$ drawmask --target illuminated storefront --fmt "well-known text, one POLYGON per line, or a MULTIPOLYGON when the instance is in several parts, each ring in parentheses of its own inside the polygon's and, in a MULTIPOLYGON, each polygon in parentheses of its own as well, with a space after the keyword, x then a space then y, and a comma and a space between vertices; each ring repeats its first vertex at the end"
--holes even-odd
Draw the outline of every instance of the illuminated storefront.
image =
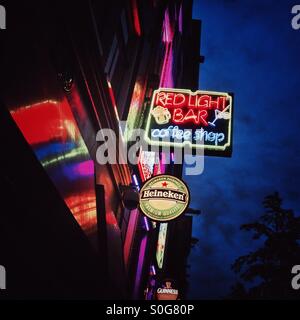
MULTIPOLYGON (((104 282, 98 286, 101 292, 111 298, 143 298, 149 280, 154 287, 158 279, 168 272, 166 268, 166 257, 171 253, 168 249, 171 225, 152 222, 137 209, 126 209, 122 196, 122 188, 130 186, 140 190, 143 183, 152 176, 165 173, 181 177, 181 165, 175 165, 173 152, 171 164, 166 163, 167 154, 140 149, 139 165, 118 164, 98 164, 96 157, 97 145, 96 136, 99 129, 108 128, 114 130, 118 136, 121 120, 128 120, 122 139, 126 143, 133 128, 145 128, 154 91, 160 88, 196 88, 198 83, 200 23, 192 20, 192 1, 145 1, 135 0, 106 2, 81 0, 70 5, 64 3, 54 4, 50 7, 39 5, 33 7, 29 4, 23 5, 25 14, 16 15, 20 23, 26 26, 19 37, 20 30, 9 29, 13 36, 5 44, 3 73, 4 79, 3 101, 11 116, 45 174, 41 180, 46 187, 50 181, 57 193, 51 189, 51 196, 57 200, 53 206, 64 205, 64 215, 71 217, 76 227, 70 222, 62 225, 58 235, 63 237, 74 231, 78 237, 73 247, 88 248, 89 256, 93 262, 91 267, 99 271, 104 282), (36 21, 41 27, 36 30, 36 21)), ((70 256, 59 255, 60 264, 69 266, 65 272, 72 269, 68 264, 70 256)), ((50 234, 55 234, 56 230, 45 223, 43 227, 50 234)), ((38 270, 47 280, 50 276, 45 267, 38 270)), ((33 231, 37 222, 31 221, 33 231)), ((44 208, 53 205, 45 203, 44 208)), ((56 260, 55 249, 52 257, 56 260)), ((24 268, 29 268, 23 260, 24 268)), ((147 299, 153 298, 149 293, 147 299)))
MULTIPOLYGON (((194 89, 198 88, 199 52, 199 45, 200 23, 191 20, 192 10, 192 1, 174 1, 167 6, 164 10, 159 49, 156 53, 155 62, 152 67, 155 73, 154 82, 148 81, 146 89, 140 90, 140 97, 136 96, 128 115, 134 115, 135 122, 130 116, 129 129, 141 127, 141 126, 147 130, 147 119, 149 119, 151 108, 151 100, 158 88, 169 88, 184 87, 194 89), (141 96, 143 103, 140 102, 141 96)), ((148 273, 148 278, 146 284, 145 299, 154 299, 154 294, 156 286, 163 277, 169 277, 169 272, 168 267, 165 262, 166 256, 172 254, 168 246, 168 238, 173 236, 176 231, 178 221, 173 223, 158 223, 152 222, 156 228, 156 237, 154 242, 155 250, 148 273), (169 229, 169 224, 171 224, 171 232, 169 229)), ((141 183, 155 175, 166 173, 181 177, 182 165, 174 165, 174 153, 168 154, 155 152, 151 152, 141 149, 138 168, 141 183), (170 158, 172 163, 165 161, 170 158)), ((178 272, 185 274, 183 269, 178 272)), ((188 240, 191 234, 186 234, 188 240)), ((183 233, 190 233, 189 229, 183 233)))

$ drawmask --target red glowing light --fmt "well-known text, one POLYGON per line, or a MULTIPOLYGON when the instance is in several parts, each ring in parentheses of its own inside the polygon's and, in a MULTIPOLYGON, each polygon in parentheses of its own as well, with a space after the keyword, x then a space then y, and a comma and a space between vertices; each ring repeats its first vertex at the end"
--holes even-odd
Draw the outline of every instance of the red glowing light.
POLYGON ((74 118, 68 103, 65 99, 61 102, 53 101, 46 101, 17 109, 11 113, 15 121, 25 137, 29 144, 33 145, 46 142, 50 140, 58 140, 64 142, 68 137, 68 132, 66 124, 69 121, 74 123, 74 118))
POLYGON ((196 94, 184 92, 171 92, 162 90, 156 93, 154 100, 156 106, 164 107, 170 109, 172 116, 172 122, 179 124, 190 122, 195 124, 207 126, 208 124, 207 117, 208 119, 208 110, 218 110, 223 111, 226 106, 226 97, 222 96, 212 97, 211 95, 196 93, 196 94))
POLYGON ((96 206, 96 197, 93 189, 82 193, 78 193, 77 195, 73 195, 65 198, 65 202, 70 209, 79 225, 87 232, 92 229, 97 225, 96 206))
POLYGON ((139 16, 137 4, 137 0, 132 0, 132 8, 133 12, 134 24, 135 31, 138 36, 141 36, 141 29, 139 16))
POLYGON ((149 144, 159 146, 175 146, 181 148, 188 144, 195 149, 204 149, 206 154, 213 155, 231 156, 232 149, 231 145, 232 137, 232 123, 233 101, 233 95, 229 93, 224 92, 204 91, 198 90, 194 92, 186 89, 161 88, 154 91, 150 106, 149 114, 146 125, 146 140, 149 144))
POLYGON ((116 103, 113 90, 110 82, 108 81, 109 94, 110 94, 111 101, 114 107, 116 106, 116 103))
POLYGON ((185 107, 192 108, 213 109, 224 110, 226 103, 226 97, 223 96, 213 97, 209 95, 196 93, 196 94, 189 93, 175 92, 169 92, 161 91, 156 94, 155 99, 155 104, 158 105, 169 108, 174 108, 185 107))
MULTIPOLYGON (((96 203, 96 199, 94 187, 94 165, 92 160, 88 160, 89 156, 88 151, 84 143, 72 111, 68 101, 65 97, 60 101, 48 100, 17 109, 11 112, 13 118, 27 141, 36 153, 43 148, 47 150, 51 147, 51 157, 43 159, 42 163, 46 171, 53 182, 78 223, 84 231, 88 234, 94 230, 97 226, 96 203), (47 169, 51 167, 50 171, 47 169)), ((79 96, 74 95, 73 100, 79 101, 79 96)), ((82 112, 80 115, 85 116, 82 112)))
POLYGON ((115 226, 115 228, 118 224, 118 223, 114 214, 112 211, 110 211, 106 213, 106 222, 108 225, 115 226))
POLYGON ((183 109, 176 108, 173 112, 172 119, 173 122, 178 124, 192 122, 196 124, 201 124, 205 126, 209 125, 207 121, 208 113, 206 110, 201 110, 195 111, 192 109, 187 110, 189 111, 183 111, 183 109))
POLYGON ((139 172, 143 183, 146 179, 145 178, 145 176, 143 166, 139 161, 138 166, 139 172))

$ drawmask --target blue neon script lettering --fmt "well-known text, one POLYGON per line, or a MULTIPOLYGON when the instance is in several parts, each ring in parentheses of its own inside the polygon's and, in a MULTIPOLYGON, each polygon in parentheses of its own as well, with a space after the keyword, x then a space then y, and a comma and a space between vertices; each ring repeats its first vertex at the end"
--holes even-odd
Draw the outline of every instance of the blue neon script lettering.
POLYGON ((213 132, 211 131, 207 131, 202 128, 201 129, 197 129, 192 137, 192 132, 188 130, 182 130, 177 126, 170 126, 167 128, 159 129, 155 129, 151 130, 151 134, 152 138, 157 139, 170 139, 170 138, 183 141, 191 140, 191 137, 194 141, 201 142, 201 141, 210 142, 214 143, 216 146, 223 141, 224 141, 225 137, 224 133, 213 132))
POLYGON ((219 133, 206 131, 202 128, 195 131, 194 140, 199 141, 205 141, 214 142, 215 145, 218 145, 218 143, 223 141, 225 139, 225 135, 223 133, 219 133))
POLYGON ((153 129, 151 133, 152 137, 155 138, 170 138, 174 139, 183 140, 181 139, 187 140, 191 139, 191 135, 192 135, 191 131, 187 130, 182 130, 177 126, 170 126, 166 129, 153 129))

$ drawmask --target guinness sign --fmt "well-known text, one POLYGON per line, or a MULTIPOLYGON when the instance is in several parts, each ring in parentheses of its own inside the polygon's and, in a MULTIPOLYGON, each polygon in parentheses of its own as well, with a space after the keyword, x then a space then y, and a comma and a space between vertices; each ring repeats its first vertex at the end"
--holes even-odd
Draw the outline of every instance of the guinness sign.
POLYGON ((164 280, 161 286, 157 289, 156 294, 156 299, 159 300, 177 300, 179 295, 178 288, 177 290, 174 286, 174 281, 170 279, 165 279, 167 280, 164 280))

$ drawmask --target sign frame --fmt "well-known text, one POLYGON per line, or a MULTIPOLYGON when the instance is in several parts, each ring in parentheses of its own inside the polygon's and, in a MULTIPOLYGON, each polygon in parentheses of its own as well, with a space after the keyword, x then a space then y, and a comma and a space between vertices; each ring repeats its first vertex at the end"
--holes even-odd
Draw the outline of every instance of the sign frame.
POLYGON ((160 88, 153 91, 150 106, 146 120, 145 132, 144 139, 147 144, 151 146, 160 147, 167 147, 173 149, 181 149, 187 146, 193 151, 201 149, 204 151, 204 155, 212 156, 231 157, 232 153, 233 137, 234 94, 235 93, 229 92, 219 92, 215 91, 199 90, 193 91, 189 89, 167 88, 160 88), (163 92, 180 93, 187 94, 191 96, 202 95, 211 95, 215 96, 226 97, 227 102, 226 107, 223 111, 229 107, 230 111, 230 118, 228 122, 227 130, 228 134, 227 137, 227 141, 224 145, 220 146, 208 145, 196 143, 191 143, 191 141, 173 142, 169 142, 158 140, 154 140, 150 138, 151 134, 151 130, 150 126, 153 118, 151 113, 155 106, 155 102, 156 96, 159 92, 163 92))
POLYGON ((163 223, 167 223, 171 221, 173 221, 185 214, 189 207, 191 199, 191 196, 189 188, 187 184, 181 179, 176 176, 175 176, 168 174, 158 174, 149 179, 145 181, 140 191, 140 195, 139 199, 140 199, 139 209, 143 215, 148 217, 151 221, 163 223), (159 219, 155 218, 149 214, 145 213, 145 212, 141 207, 141 201, 142 193, 144 190, 145 185, 148 183, 152 180, 161 178, 162 176, 174 179, 179 181, 184 185, 187 192, 186 197, 187 195, 187 200, 185 203, 185 207, 183 211, 178 215, 175 216, 170 219, 159 219))

